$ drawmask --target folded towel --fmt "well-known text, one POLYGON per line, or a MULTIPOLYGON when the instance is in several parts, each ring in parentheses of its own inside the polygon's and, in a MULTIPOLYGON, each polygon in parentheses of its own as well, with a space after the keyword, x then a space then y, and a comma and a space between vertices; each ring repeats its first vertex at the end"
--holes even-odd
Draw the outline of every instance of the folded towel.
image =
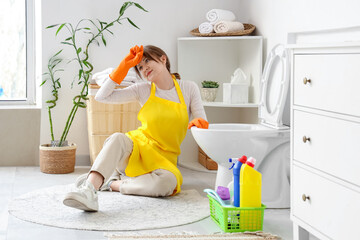
POLYGON ((244 30, 244 26, 242 23, 234 21, 235 22, 227 21, 220 21, 214 25, 214 29, 216 33, 222 33, 233 32, 240 31, 244 30))
POLYGON ((101 79, 102 79, 106 76, 107 76, 112 72, 114 68, 108 68, 100 72, 98 72, 92 75, 92 80, 95 81, 101 79))
POLYGON ((212 33, 214 32, 213 25, 208 22, 204 22, 200 24, 198 28, 200 33, 204 34, 208 33, 212 33))
POLYGON ((206 19, 213 25, 217 23, 217 22, 222 20, 229 21, 235 21, 236 19, 235 14, 232 12, 227 10, 219 9, 213 9, 206 13, 206 19))
MULTIPOLYGON (((105 81, 109 79, 109 75, 113 70, 115 68, 108 68, 100 72, 93 74, 92 79, 97 85, 102 86, 105 81)), ((138 82, 141 82, 145 80, 143 80, 137 76, 137 75, 134 68, 131 68, 128 72, 126 76, 120 85, 123 86, 129 86, 138 82)))

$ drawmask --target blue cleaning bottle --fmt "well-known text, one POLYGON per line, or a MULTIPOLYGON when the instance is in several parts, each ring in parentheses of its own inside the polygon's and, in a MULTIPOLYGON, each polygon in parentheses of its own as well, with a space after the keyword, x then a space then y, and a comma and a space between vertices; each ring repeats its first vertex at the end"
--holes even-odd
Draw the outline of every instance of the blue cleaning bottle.
POLYGON ((247 157, 245 156, 240 157, 233 167, 234 185, 234 206, 236 207, 240 207, 240 171, 242 164, 246 163, 247 159, 247 157))

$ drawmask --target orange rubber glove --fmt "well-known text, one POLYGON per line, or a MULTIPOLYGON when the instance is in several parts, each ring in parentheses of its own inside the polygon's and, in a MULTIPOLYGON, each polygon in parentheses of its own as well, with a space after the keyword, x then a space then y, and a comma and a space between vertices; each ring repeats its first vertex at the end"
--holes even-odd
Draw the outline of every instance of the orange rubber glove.
POLYGON ((189 129, 194 126, 198 127, 196 128, 208 129, 209 125, 209 123, 205 120, 201 118, 195 118, 197 119, 193 119, 188 125, 188 129, 189 129))
POLYGON ((140 47, 136 45, 130 49, 130 53, 123 59, 117 68, 113 70, 113 71, 109 76, 113 81, 119 84, 121 83, 126 76, 130 68, 134 67, 135 66, 139 63, 141 62, 143 53, 143 46, 141 45, 140 47))

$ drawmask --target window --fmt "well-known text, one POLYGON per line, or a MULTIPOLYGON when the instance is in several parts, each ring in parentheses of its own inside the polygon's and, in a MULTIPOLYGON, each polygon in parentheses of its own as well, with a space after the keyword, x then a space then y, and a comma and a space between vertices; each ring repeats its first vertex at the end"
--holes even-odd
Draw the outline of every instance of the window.
POLYGON ((34 42, 33 38, 34 34, 34 0, 0 0, 0 37, 1 41, 0 48, 0 105, 27 104, 35 104, 35 76, 34 71, 35 63, 30 59, 34 59, 34 42))

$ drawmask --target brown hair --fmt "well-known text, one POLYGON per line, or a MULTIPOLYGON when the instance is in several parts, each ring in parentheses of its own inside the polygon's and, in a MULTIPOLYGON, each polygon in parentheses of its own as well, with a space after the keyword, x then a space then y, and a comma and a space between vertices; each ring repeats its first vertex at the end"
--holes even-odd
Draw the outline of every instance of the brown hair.
MULTIPOLYGON (((161 56, 165 55, 166 59, 166 67, 169 72, 170 73, 176 77, 176 79, 181 79, 179 74, 177 73, 171 73, 170 68, 170 62, 168 57, 166 53, 161 49, 155 46, 151 45, 145 45, 143 49, 143 59, 144 57, 150 60, 153 60, 157 62, 161 62, 160 61, 161 56)), ((138 69, 136 65, 135 70, 136 72, 139 77, 142 78, 142 77, 139 70, 138 69)))

